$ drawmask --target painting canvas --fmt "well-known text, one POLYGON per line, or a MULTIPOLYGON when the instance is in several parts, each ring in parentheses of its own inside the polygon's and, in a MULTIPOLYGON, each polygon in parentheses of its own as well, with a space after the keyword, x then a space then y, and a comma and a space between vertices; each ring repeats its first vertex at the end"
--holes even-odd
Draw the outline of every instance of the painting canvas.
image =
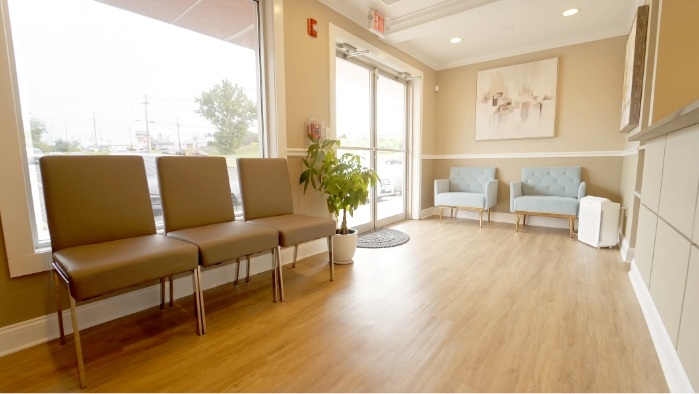
POLYGON ((555 133, 556 101, 558 57, 534 62, 480 71, 477 78, 476 121, 475 140, 490 140, 553 137, 555 133))
POLYGON ((621 132, 628 132, 639 124, 640 116, 643 79, 649 6, 646 5, 639 7, 626 43, 625 71, 624 78, 620 128, 621 132))

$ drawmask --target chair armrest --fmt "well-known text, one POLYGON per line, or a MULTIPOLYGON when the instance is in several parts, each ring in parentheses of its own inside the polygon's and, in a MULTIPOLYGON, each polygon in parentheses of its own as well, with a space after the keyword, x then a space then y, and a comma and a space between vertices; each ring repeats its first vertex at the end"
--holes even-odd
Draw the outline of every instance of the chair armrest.
POLYGON ((584 181, 580 183, 578 190, 578 200, 579 200, 586 196, 586 181, 585 183, 584 181))
POLYGON ((522 196, 522 182, 520 181, 515 181, 510 183, 510 210, 513 214, 514 212, 514 199, 518 197, 522 196))
POLYGON ((437 195, 441 193, 444 193, 449 192, 449 180, 447 179, 436 179, 434 185, 434 204, 436 207, 437 199, 437 195))
POLYGON ((489 209, 494 206, 495 206, 497 202, 498 180, 494 179, 486 182, 485 189, 485 209, 489 209))

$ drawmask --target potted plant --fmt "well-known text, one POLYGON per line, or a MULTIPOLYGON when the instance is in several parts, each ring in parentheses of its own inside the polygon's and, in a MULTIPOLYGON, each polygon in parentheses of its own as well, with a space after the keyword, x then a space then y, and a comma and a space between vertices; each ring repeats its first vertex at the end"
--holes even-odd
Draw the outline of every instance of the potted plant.
POLYGON ((310 144, 303 162, 305 169, 300 175, 299 184, 303 184, 305 193, 310 183, 312 188, 325 194, 328 211, 339 218, 341 213, 342 221, 333 240, 334 249, 333 253, 335 262, 351 262, 356 249, 357 241, 357 231, 347 227, 347 212, 351 216, 358 207, 366 203, 368 199, 370 186, 375 186, 378 182, 378 174, 374 170, 363 167, 359 156, 348 152, 338 157, 336 150, 340 145, 340 140, 315 138, 308 134, 310 144))

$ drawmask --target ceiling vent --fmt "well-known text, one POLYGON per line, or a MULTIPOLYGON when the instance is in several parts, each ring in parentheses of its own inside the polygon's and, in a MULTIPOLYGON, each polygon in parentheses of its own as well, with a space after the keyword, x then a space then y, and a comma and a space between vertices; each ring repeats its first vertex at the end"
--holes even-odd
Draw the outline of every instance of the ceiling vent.
POLYGON ((401 0, 381 0, 381 2, 385 4, 387 6, 389 6, 396 3, 400 1, 401 0))

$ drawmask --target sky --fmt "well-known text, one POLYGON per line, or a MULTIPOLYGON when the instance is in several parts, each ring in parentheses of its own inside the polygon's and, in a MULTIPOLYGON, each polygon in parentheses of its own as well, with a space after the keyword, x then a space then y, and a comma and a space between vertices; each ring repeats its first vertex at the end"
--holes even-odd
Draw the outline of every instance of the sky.
POLYGON ((87 147, 94 146, 94 128, 100 145, 128 145, 135 140, 135 132, 145 130, 145 96, 149 102, 148 109, 149 130, 152 137, 162 136, 177 142, 177 120, 180 124, 180 135, 183 140, 202 139, 216 129, 195 112, 194 98, 226 79, 243 86, 251 99, 257 102, 257 82, 255 52, 248 49, 91 0, 9 0, 10 16, 23 121, 27 131, 30 117, 41 119, 46 123, 48 131, 47 142, 51 143, 58 139, 77 140, 87 147))

